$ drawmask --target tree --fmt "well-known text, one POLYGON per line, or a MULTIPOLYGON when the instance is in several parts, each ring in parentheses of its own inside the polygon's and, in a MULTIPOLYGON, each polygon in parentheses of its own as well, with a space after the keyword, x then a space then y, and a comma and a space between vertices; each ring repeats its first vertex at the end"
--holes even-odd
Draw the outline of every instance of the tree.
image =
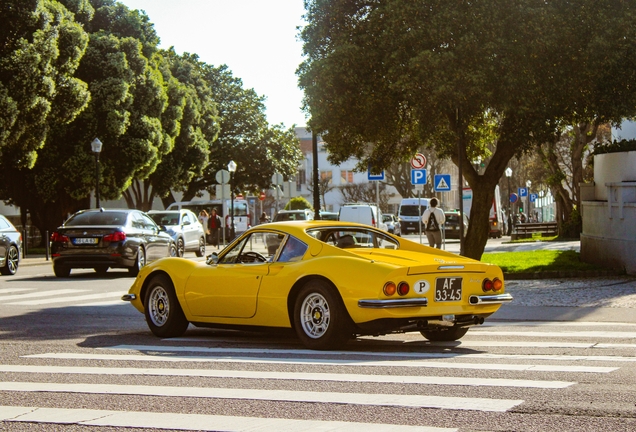
MULTIPOLYGON (((88 35, 74 19, 73 14, 55 0, 5 0, 0 5, 0 164, 6 167, 32 168, 37 158, 37 151, 44 145, 51 123, 67 123, 83 110, 90 98, 85 83, 73 76, 88 43, 88 35)), ((2 197, 9 200, 14 196, 5 192, 2 197)))
POLYGON ((299 196, 300 197, 295 197, 289 200, 289 201, 284 208, 286 210, 297 210, 308 209, 313 210, 311 203, 310 204, 308 200, 303 197, 299 196))
POLYGON ((341 204, 361 202, 359 203, 377 203, 382 212, 387 212, 389 198, 387 191, 386 183, 382 182, 379 183, 379 203, 376 191, 376 182, 370 182, 366 183, 349 183, 338 187, 343 197, 341 204))
POLYGON ((512 3, 502 0, 447 2, 436 0, 389 0, 381 2, 365 2, 306 0, 308 25, 301 32, 306 59, 298 70, 300 86, 305 90, 304 108, 311 114, 310 128, 323 137, 332 162, 339 163, 351 157, 359 158, 361 167, 372 161, 381 168, 405 160, 423 146, 433 146, 440 157, 448 157, 462 168, 464 177, 474 192, 470 227, 466 237, 464 254, 477 259, 481 258, 489 233, 488 215, 495 188, 510 160, 548 140, 562 124, 570 124, 594 117, 616 120, 635 111, 634 33, 632 4, 607 0, 571 3, 524 0, 512 3), (470 162, 480 156, 485 164, 483 172, 477 172, 470 162))
MULTIPOLYGON (((326 202, 325 197, 327 193, 335 189, 335 187, 332 182, 332 178, 329 176, 321 176, 318 181, 318 192, 324 206, 326 202)), ((307 190, 313 197, 314 191, 313 175, 309 180, 307 184, 307 190)))

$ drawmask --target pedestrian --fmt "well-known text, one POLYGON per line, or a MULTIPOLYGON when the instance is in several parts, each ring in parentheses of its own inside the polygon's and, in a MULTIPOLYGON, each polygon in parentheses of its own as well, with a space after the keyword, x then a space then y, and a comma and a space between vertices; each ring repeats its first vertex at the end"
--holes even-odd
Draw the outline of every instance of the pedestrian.
POLYGON ((259 219, 259 224, 262 224, 270 222, 270 219, 266 213, 267 212, 262 212, 262 213, 259 219))
POLYGON ((422 222, 425 226, 425 231, 430 247, 436 247, 441 250, 442 239, 441 230, 442 225, 445 223, 445 215, 443 211, 437 207, 439 203, 438 199, 434 197, 430 199, 429 206, 425 211, 422 217, 422 222))
POLYGON ((220 240, 219 236, 222 228, 222 222, 220 217, 217 213, 217 209, 213 207, 212 212, 209 218, 208 225, 210 236, 210 242, 213 246, 217 246, 217 250, 219 247, 220 240))
POLYGON ((202 209, 199 214, 198 219, 201 224, 202 225, 205 232, 205 237, 207 242, 210 233, 208 228, 209 214, 205 209, 202 209))

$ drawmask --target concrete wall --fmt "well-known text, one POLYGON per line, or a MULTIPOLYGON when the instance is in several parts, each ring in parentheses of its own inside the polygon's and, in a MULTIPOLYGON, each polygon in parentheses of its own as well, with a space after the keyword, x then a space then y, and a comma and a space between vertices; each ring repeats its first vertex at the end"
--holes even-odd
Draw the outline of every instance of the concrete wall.
POLYGON ((636 274, 636 151, 598 155, 594 158, 594 176, 593 197, 591 185, 584 187, 582 210, 583 231, 581 235, 581 257, 582 261, 596 264, 611 268, 625 268, 628 274, 636 274))

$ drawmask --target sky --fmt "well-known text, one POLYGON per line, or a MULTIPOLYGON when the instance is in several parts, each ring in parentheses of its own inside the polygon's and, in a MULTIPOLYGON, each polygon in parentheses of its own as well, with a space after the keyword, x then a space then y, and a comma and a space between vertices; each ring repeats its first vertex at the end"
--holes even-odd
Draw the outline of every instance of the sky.
POLYGON ((226 64, 234 76, 242 79, 244 88, 253 88, 258 95, 265 96, 267 121, 271 124, 283 123, 286 127, 306 125, 306 118, 301 109, 303 93, 298 87, 295 72, 302 60, 302 44, 298 39, 298 27, 303 25, 303 0, 118 0, 130 8, 144 10, 152 22, 164 48, 174 47, 177 53, 196 53, 202 61, 215 66, 226 64))

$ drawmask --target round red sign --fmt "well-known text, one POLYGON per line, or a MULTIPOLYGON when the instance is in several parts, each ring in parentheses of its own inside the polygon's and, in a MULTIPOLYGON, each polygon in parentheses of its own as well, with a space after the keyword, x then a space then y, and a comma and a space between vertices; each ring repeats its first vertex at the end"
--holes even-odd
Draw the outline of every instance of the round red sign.
POLYGON ((259 200, 261 201, 265 200, 266 196, 265 192, 261 192, 259 195, 259 200))

